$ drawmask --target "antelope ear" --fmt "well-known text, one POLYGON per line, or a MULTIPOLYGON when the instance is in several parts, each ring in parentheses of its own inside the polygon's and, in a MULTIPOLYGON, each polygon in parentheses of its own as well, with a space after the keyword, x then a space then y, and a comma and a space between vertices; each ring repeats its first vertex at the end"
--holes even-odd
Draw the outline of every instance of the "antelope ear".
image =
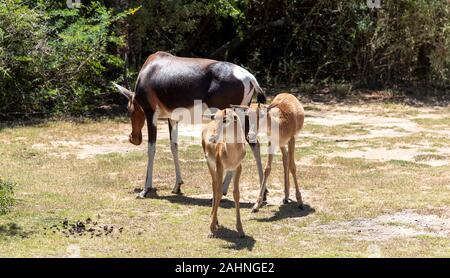
POLYGON ((230 105, 231 109, 236 112, 243 111, 245 113, 247 113, 249 109, 249 106, 239 105, 230 105))
POLYGON ((133 97, 133 92, 132 92, 124 87, 123 87, 119 85, 114 82, 112 82, 115 87, 119 90, 119 92, 129 99, 131 101, 133 97))
POLYGON ((215 114, 207 113, 205 113, 201 116, 203 116, 203 119, 208 120, 214 120, 215 118, 215 114))

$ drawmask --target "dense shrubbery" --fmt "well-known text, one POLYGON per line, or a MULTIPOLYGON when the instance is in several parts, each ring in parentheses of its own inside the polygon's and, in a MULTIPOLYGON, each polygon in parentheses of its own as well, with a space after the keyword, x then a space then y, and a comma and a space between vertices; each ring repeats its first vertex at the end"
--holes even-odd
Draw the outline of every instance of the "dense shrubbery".
POLYGON ((62 112, 79 113, 90 108, 89 104, 95 102, 96 97, 104 93, 110 79, 117 75, 122 65, 122 61, 114 52, 114 46, 121 45, 123 40, 114 33, 113 23, 122 17, 122 14, 115 15, 103 5, 93 4, 82 9, 68 9, 50 2, 39 1, 31 6, 24 5, 24 1, 10 0, 4 0, 0 5, 0 113, 25 112, 29 113, 58 111, 62 112))
POLYGON ((409 85, 437 84, 444 88, 450 84, 450 3, 446 0, 387 0, 381 2, 381 9, 370 10, 365 0, 332 1, 294 0, 258 0, 250 1, 202 0, 145 1, 117 0, 92 1, 81 9, 67 9, 64 1, 41 0, 36 2, 13 0, 5 0, 0 3, 0 113, 56 111, 81 113, 106 100, 112 90, 108 88, 110 81, 122 77, 124 53, 128 53, 132 78, 150 53, 163 49, 179 55, 209 57, 227 60, 244 65, 256 74, 261 83, 276 85, 282 83, 310 83, 349 82, 363 85, 389 85, 401 83, 409 85))

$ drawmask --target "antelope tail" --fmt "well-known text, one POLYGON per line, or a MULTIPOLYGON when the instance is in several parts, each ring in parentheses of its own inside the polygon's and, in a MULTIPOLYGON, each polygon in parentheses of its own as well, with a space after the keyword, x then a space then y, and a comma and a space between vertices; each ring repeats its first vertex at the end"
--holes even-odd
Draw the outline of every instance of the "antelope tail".
POLYGON ((265 104, 266 102, 266 96, 264 92, 256 80, 257 79, 253 79, 252 81, 252 85, 254 86, 256 94, 257 94, 256 97, 257 103, 265 104))

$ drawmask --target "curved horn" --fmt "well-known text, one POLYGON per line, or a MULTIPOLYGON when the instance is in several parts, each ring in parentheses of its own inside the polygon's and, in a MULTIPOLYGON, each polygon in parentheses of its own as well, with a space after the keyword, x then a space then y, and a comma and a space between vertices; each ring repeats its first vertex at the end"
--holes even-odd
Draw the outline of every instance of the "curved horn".
POLYGON ((127 89, 131 89, 128 79, 128 56, 127 51, 125 51, 124 64, 124 78, 125 86, 127 89))
POLYGON ((119 85, 114 82, 112 82, 114 86, 118 89, 121 94, 122 94, 130 100, 132 100, 133 94, 133 92, 132 92, 124 87, 123 87, 119 85))

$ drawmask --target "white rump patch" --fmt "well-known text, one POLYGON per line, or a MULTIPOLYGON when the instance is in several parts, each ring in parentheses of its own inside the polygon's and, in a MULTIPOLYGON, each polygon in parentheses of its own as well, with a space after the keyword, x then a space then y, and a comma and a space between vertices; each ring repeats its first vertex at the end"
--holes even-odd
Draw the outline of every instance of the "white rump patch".
POLYGON ((238 66, 235 66, 233 70, 233 74, 237 79, 241 80, 244 86, 244 95, 242 100, 241 105, 249 105, 251 101, 251 99, 253 95, 254 89, 254 85, 252 88, 251 84, 254 79, 256 81, 255 77, 249 72, 243 68, 238 66))

